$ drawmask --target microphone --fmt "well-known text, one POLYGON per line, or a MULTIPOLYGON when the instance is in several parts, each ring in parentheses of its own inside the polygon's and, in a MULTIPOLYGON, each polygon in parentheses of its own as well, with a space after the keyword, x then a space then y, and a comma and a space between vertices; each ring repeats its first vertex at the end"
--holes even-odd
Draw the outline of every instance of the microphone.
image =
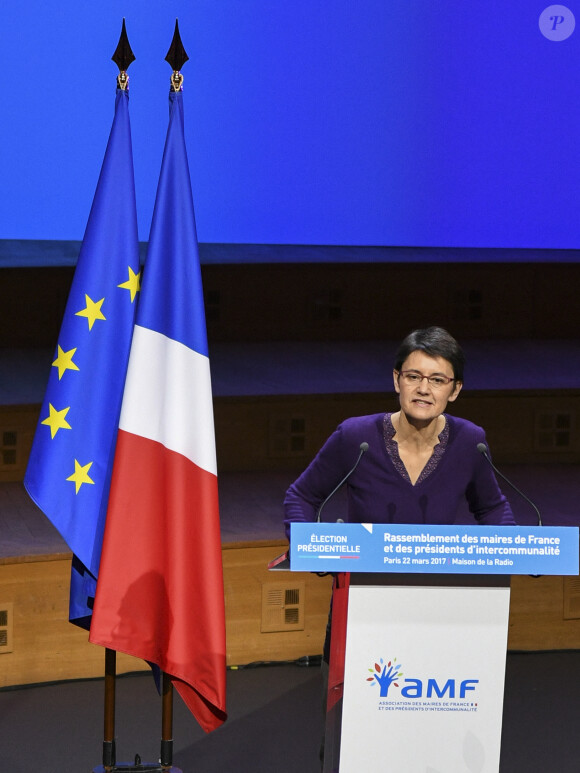
MULTIPOLYGON (((322 509, 326 504, 355 471, 359 464, 364 453, 368 450, 369 446, 368 442, 362 442, 359 447, 359 454, 354 465, 338 484, 323 501, 318 509, 317 514, 316 522, 320 523, 322 509)), ((290 567, 289 556, 288 550, 268 563, 268 570, 283 570, 287 571, 290 567)), ((315 572, 319 576, 326 576, 327 572, 315 572)), ((337 519, 336 523, 344 523, 343 519, 337 519)))
MULTIPOLYGON (((318 509, 316 521, 319 523, 321 520, 321 516, 322 510, 326 504, 350 477, 354 472, 358 466, 364 454, 369 449, 369 444, 363 441, 360 445, 360 449, 359 454, 354 465, 338 484, 323 501, 318 509)), ((336 523, 345 522, 341 519, 338 519, 336 523)))
POLYGON ((538 526, 543 526, 542 519, 538 507, 518 488, 502 473, 499 470, 493 463, 490 458, 486 444, 482 442, 477 444, 477 449, 484 457, 495 472, 505 481, 525 500, 530 504, 537 514, 538 526))

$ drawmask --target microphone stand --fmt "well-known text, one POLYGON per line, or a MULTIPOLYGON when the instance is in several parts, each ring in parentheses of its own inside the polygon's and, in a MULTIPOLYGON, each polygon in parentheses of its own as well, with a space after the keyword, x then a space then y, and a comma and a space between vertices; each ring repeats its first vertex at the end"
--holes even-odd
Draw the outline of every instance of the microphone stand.
POLYGON ((483 456, 494 471, 497 474, 531 506, 537 514, 538 526, 543 526, 543 524, 540 512, 537 506, 517 487, 494 465, 489 455, 487 446, 482 442, 477 444, 477 449, 483 456))
MULTIPOLYGON (((352 475, 358 466, 364 453, 368 450, 369 446, 368 442, 362 442, 359 447, 360 449, 359 454, 354 465, 327 496, 320 505, 317 514, 316 522, 320 523, 322 510, 327 503, 352 475)), ((342 521, 338 520, 337 523, 342 521)))
MULTIPOLYGON (((357 459, 354 465, 323 501, 319 507, 317 513, 316 522, 320 524, 322 510, 326 504, 342 486, 354 472, 358 466, 362 457, 369 447, 368 442, 362 442, 359 447, 360 449, 357 459)), ((286 571, 290 568, 289 557, 289 550, 286 550, 285 552, 268 563, 268 570, 286 571)), ((329 573, 323 572, 314 572, 319 576, 325 576, 329 573)), ((339 518, 336 523, 345 522, 339 518)))

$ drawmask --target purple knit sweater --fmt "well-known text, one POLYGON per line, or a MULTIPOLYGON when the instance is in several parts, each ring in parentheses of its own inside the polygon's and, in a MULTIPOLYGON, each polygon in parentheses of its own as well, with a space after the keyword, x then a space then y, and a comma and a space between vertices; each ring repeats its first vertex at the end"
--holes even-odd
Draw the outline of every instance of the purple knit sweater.
POLYGON ((390 414, 378 414, 347 419, 330 437, 308 467, 287 491, 284 503, 287 534, 290 522, 315 520, 319 506, 355 463, 363 441, 369 446, 356 470, 347 482, 348 518, 349 522, 454 524, 460 505, 466 500, 476 523, 514 525, 515 521, 509 504, 499 488, 495 476, 488 463, 477 449, 477 444, 486 440, 483 429, 465 420, 445 414, 446 424, 431 458, 416 483, 412 484, 398 454, 390 414))

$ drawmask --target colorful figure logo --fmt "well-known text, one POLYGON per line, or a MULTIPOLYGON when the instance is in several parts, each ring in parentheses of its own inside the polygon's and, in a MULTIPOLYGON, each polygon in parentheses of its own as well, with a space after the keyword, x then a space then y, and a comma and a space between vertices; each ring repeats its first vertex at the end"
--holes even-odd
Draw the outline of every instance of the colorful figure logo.
POLYGON ((380 686, 380 697, 383 698, 387 697, 390 686, 393 684, 398 688, 399 686, 396 681, 399 677, 403 676, 403 672, 399 671, 400 665, 396 663, 396 658, 389 662, 385 665, 381 657, 379 664, 375 663, 374 669, 370 668, 367 670, 373 675, 365 680, 370 683, 370 687, 378 683, 380 686))

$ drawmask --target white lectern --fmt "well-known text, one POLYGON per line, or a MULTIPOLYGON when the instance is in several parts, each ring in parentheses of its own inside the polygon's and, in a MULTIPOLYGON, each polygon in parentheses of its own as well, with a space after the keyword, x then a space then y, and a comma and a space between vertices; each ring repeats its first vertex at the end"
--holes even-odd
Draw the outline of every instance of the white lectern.
POLYGON ((335 574, 330 668, 323 773, 498 773, 499 765, 511 574, 578 574, 578 528, 539 527, 429 526, 360 524, 292 524, 291 570, 329 571, 335 574))
MULTIPOLYGON (((509 578, 499 577, 352 574, 350 578, 344 670, 344 691, 342 700, 328 702, 324 773, 361 773, 447 773, 499 771, 499 763, 509 603, 509 578)), ((331 683, 331 693, 341 689, 331 683)))

